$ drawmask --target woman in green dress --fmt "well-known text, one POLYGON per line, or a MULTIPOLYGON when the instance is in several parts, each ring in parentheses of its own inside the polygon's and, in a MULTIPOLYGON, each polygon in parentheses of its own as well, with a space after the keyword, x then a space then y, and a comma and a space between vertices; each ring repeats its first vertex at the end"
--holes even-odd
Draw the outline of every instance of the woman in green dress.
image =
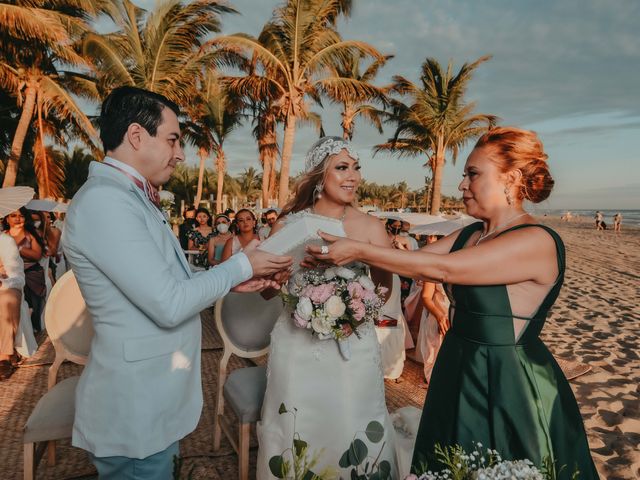
POLYGON ((578 406, 568 383, 556 362, 539 337, 549 310, 557 298, 564 280, 565 252, 562 240, 553 230, 540 224, 523 209, 524 199, 536 204, 548 198, 553 185, 542 144, 534 132, 508 127, 500 127, 491 130, 480 138, 467 160, 460 188, 468 214, 482 220, 416 252, 380 248, 322 234, 330 244, 329 249, 309 245, 308 252, 318 260, 340 265, 356 260, 406 276, 428 281, 443 282, 451 302, 451 327, 445 337, 434 368, 418 432, 412 463, 416 470, 426 463, 431 471, 441 468, 434 453, 436 445, 447 446, 459 445, 471 452, 476 441, 499 452, 504 460, 529 459, 539 467, 545 462, 552 461, 560 479, 569 479, 577 469, 581 480, 598 478, 591 456, 578 406))

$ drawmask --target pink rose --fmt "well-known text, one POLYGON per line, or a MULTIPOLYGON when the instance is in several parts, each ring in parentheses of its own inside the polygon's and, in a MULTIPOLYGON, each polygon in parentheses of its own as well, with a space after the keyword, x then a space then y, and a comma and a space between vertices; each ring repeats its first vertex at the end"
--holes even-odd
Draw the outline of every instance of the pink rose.
POLYGON ((376 302, 378 300, 378 296, 375 291, 371 291, 367 290, 368 291, 364 291, 364 293, 362 297, 362 300, 367 302, 372 303, 376 302))
POLYGON ((321 284, 310 289, 309 296, 312 302, 318 305, 324 304, 334 293, 335 289, 334 285, 330 284, 321 284))
POLYGON ((295 325, 298 327, 303 328, 307 328, 309 321, 299 316, 297 312, 294 312, 293 316, 295 325))
POLYGON ((418 480, 418 477, 414 474, 409 474, 406 478, 405 476, 405 480, 418 480))
POLYGON ((352 312, 353 316, 357 321, 361 321, 365 316, 366 312, 365 306, 363 302, 357 299, 353 299, 349 304, 349 306, 352 312))
POLYGON ((360 283, 356 281, 357 282, 349 282, 347 285, 347 289, 351 298, 363 298, 363 296, 365 292, 365 290, 360 283))

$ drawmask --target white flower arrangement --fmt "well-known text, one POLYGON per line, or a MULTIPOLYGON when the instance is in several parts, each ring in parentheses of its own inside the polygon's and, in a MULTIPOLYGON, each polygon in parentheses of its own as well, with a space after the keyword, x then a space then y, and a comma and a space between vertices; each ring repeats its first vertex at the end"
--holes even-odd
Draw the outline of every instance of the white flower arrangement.
MULTIPOLYGON (((544 459, 539 469, 529 459, 515 460, 503 460, 500 454, 495 450, 483 447, 482 442, 474 443, 474 450, 469 454, 459 446, 441 448, 440 444, 436 446, 436 456, 444 469, 439 471, 428 470, 424 466, 422 474, 410 474, 404 480, 555 480, 557 476, 556 465, 548 457, 544 459)), ((574 480, 578 478, 578 473, 577 469, 570 477, 574 480)), ((560 467, 560 471, 565 467, 560 467)))

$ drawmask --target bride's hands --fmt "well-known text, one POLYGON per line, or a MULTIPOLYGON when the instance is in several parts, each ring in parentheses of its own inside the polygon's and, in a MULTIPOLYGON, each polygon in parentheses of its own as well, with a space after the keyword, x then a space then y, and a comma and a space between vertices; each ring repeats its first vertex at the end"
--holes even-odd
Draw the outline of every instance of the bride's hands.
MULTIPOLYGON (((322 253, 323 246, 317 245, 308 245, 305 251, 318 261, 324 263, 334 264, 339 266, 344 265, 359 259, 359 250, 362 243, 357 241, 332 235, 319 231, 318 235, 328 243, 328 253, 322 253)), ((305 257, 305 262, 308 260, 305 257)))

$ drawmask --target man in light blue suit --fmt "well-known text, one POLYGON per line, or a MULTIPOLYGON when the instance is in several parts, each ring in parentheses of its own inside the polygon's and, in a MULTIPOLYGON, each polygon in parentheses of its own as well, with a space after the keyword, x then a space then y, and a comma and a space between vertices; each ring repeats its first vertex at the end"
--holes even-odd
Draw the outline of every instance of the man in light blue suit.
POLYGON ((291 258, 271 255, 251 247, 211 270, 192 274, 179 243, 157 205, 157 188, 168 181, 177 163, 183 161, 177 106, 162 96, 132 87, 121 87, 113 91, 103 102, 100 119, 101 138, 107 156, 104 163, 91 163, 88 180, 75 196, 68 211, 64 239, 64 248, 94 322, 95 333, 88 362, 77 386, 73 445, 89 451, 101 479, 171 479, 173 458, 178 452, 178 441, 195 429, 201 414, 202 400, 200 368, 201 328, 199 312, 234 288, 238 291, 256 291, 275 284, 266 277, 285 271, 291 264, 291 258))

